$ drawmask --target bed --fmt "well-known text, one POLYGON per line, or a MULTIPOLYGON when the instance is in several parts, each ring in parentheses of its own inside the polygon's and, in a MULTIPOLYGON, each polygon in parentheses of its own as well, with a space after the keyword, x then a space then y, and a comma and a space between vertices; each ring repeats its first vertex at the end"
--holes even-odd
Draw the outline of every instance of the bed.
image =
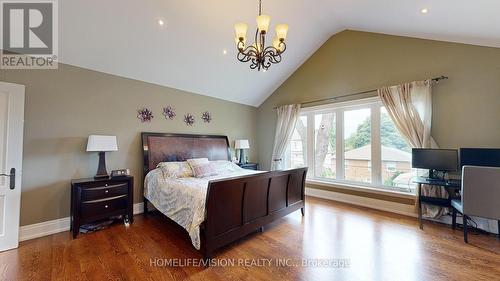
POLYGON ((260 229, 266 224, 300 209, 305 215, 304 190, 307 168, 301 168, 269 172, 245 170, 229 163, 231 155, 227 136, 156 133, 143 132, 142 139, 144 162, 144 215, 148 213, 148 202, 187 231, 195 248, 200 251, 205 259, 211 258, 216 250, 234 241, 260 229), (157 165, 163 162, 178 162, 193 158, 206 158, 222 166, 227 165, 226 172, 203 178, 181 178, 171 179, 163 176, 157 165))

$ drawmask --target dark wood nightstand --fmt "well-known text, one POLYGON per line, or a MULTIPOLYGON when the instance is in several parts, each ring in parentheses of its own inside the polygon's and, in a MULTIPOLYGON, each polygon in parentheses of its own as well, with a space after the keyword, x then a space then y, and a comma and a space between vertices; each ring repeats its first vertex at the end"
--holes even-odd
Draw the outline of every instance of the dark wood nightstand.
POLYGON ((244 169, 254 170, 258 170, 259 168, 259 164, 255 163, 246 163, 240 164, 242 163, 235 163, 239 166, 244 169))
POLYGON ((90 178, 86 179, 76 179, 71 181, 71 228, 74 239, 77 236, 81 225, 114 216, 123 215, 126 221, 133 222, 133 176, 127 176, 126 177, 99 179, 90 178))

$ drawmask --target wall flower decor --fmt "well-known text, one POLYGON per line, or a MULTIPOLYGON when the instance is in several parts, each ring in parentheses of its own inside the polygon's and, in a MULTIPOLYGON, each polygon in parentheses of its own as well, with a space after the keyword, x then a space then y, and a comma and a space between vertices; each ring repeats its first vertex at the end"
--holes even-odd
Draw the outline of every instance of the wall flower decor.
POLYGON ((186 125, 191 126, 194 124, 195 120, 194 116, 192 114, 188 113, 184 116, 184 123, 185 121, 186 125))
POLYGON ((207 111, 206 111, 202 113, 202 117, 201 117, 205 123, 210 123, 212 119, 211 113, 207 111))
POLYGON ((175 110, 173 107, 169 106, 163 108, 163 114, 167 120, 168 119, 173 120, 176 115, 175 110))
POLYGON ((151 121, 154 117, 152 111, 147 108, 143 108, 143 109, 138 110, 138 113, 137 118, 141 120, 141 122, 151 122, 151 121))

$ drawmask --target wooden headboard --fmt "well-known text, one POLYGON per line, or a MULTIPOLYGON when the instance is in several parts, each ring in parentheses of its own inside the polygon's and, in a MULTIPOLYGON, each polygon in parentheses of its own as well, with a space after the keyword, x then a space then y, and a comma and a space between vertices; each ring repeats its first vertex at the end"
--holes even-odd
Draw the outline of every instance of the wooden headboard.
POLYGON ((159 162, 163 162, 184 161, 193 158, 207 158, 210 160, 231 160, 230 146, 227 136, 215 135, 172 134, 170 133, 157 133, 141 132, 142 139, 144 167, 144 176, 151 170, 155 169, 159 162))

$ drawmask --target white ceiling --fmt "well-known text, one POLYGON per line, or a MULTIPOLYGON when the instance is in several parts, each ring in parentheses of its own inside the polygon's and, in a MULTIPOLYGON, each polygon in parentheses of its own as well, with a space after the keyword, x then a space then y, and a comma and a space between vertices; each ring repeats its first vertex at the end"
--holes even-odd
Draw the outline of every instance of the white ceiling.
POLYGON ((258 106, 277 88, 312 54, 332 35, 344 29, 352 29, 415 37, 500 47, 500 1, 490 0, 417 0, 413 1, 373 0, 263 0, 263 11, 271 16, 272 31, 276 23, 288 23, 290 27, 287 42, 287 50, 281 63, 273 66, 266 73, 248 69, 250 65, 237 62, 233 26, 235 22, 244 21, 249 25, 249 35, 254 28, 258 1, 252 0, 60 0, 59 5, 59 53, 61 62, 82 67, 249 105, 258 106), (163 27, 158 26, 158 18, 166 21, 163 27), (421 8, 428 8, 430 13, 420 14, 421 8), (228 54, 223 54, 225 48, 228 54))

